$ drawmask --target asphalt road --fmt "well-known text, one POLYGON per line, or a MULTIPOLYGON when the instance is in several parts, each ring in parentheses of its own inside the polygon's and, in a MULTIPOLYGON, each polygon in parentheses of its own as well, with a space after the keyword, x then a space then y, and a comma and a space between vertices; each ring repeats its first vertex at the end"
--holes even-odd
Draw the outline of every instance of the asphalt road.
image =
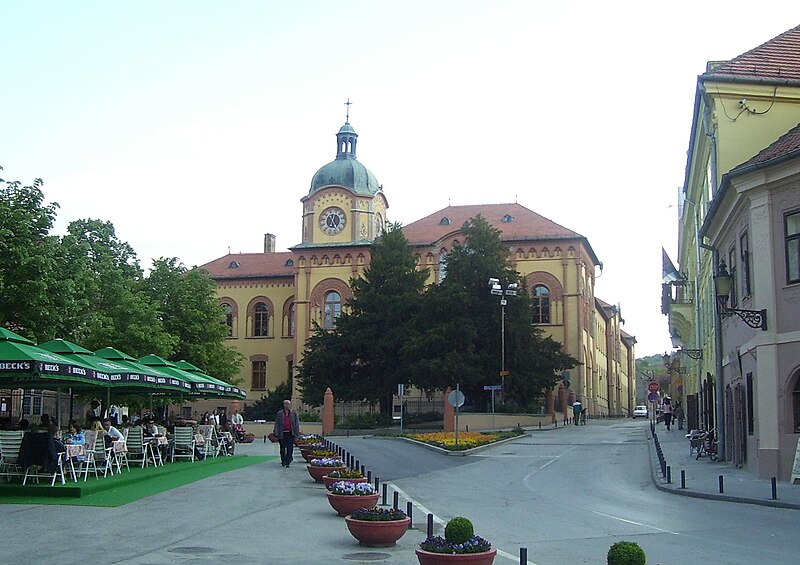
MULTIPOLYGON (((403 441, 377 438, 333 438, 383 480, 388 480, 409 498, 444 521, 457 514, 469 517, 475 525, 476 533, 492 541, 499 551, 497 564, 518 562, 519 547, 528 547, 528 562, 537 565, 587 563, 604 563, 609 546, 622 539, 638 542, 646 552, 650 564, 674 565, 713 562, 717 564, 785 564, 797 562, 797 533, 800 529, 800 511, 681 497, 659 491, 652 485, 645 421, 631 421, 599 422, 540 432, 486 450, 469 457, 451 457, 403 441)), ((415 516, 415 523, 424 521, 421 516, 415 516)))

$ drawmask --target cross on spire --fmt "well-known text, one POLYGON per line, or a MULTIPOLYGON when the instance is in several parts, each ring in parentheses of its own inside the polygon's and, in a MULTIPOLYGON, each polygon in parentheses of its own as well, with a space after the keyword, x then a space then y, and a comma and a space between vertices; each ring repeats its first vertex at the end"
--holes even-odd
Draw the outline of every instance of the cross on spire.
POLYGON ((345 103, 343 103, 347 106, 346 113, 346 122, 350 123, 349 122, 349 107, 352 103, 350 101, 348 96, 347 102, 345 103))

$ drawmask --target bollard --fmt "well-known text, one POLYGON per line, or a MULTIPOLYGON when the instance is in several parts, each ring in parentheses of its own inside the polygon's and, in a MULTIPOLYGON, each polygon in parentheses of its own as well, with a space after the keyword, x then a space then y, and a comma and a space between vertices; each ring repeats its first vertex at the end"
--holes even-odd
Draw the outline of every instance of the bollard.
POLYGON ((719 493, 724 493, 724 482, 723 475, 719 475, 718 479, 719 485, 719 493))
POLYGON ((375 479, 375 490, 376 492, 380 492, 380 487, 379 489, 380 483, 380 478, 376 476, 375 479))
POLYGON ((353 468, 354 470, 358 470, 360 467, 360 460, 356 459, 355 462, 355 466, 353 468))
POLYGON ((527 565, 527 548, 525 547, 521 547, 519 553, 520 559, 519 561, 520 565, 527 565))
POLYGON ((667 471, 666 466, 666 461, 664 458, 661 463, 662 475, 662 477, 666 477, 666 473, 667 471))
POLYGON ((771 480, 771 496, 772 500, 777 500, 777 492, 776 477, 772 477, 771 480))
POLYGON ((667 471, 667 483, 670 484, 672 483, 671 476, 671 467, 669 466, 666 467, 667 471))
POLYGON ((413 528, 413 516, 412 518, 413 510, 413 506, 411 501, 407 501, 407 506, 406 513, 409 518, 410 518, 408 526, 408 530, 413 528))
POLYGON ((538 429, 541 430, 541 420, 538 424, 538 429))
POLYGON ((360 469, 362 476, 365 475, 365 466, 361 464, 360 469))
POLYGON ((370 483, 372 482, 372 474, 371 470, 368 470, 366 475, 367 479, 367 482, 370 483))
POLYGON ((387 485, 384 483, 382 486, 382 505, 385 506, 387 505, 387 485))
POLYGON ((434 518, 433 514, 429 513, 427 515, 427 536, 428 538, 433 537, 433 528, 434 518))
POLYGON ((686 471, 682 469, 681 472, 681 489, 685 489, 686 488, 685 481, 686 477, 685 472, 686 471))
POLYGON ((266 443, 267 439, 267 435, 265 435, 264 438, 264 443, 266 443))
POLYGON ((399 507, 399 494, 396 490, 393 493, 393 509, 398 511, 399 507))

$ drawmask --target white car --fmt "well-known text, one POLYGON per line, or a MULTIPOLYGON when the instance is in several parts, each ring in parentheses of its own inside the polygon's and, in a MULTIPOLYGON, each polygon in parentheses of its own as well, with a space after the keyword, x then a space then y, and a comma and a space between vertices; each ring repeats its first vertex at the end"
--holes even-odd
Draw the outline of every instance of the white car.
POLYGON ((648 417, 648 410, 646 405, 638 405, 634 407, 633 415, 633 419, 641 417, 647 419, 648 417))

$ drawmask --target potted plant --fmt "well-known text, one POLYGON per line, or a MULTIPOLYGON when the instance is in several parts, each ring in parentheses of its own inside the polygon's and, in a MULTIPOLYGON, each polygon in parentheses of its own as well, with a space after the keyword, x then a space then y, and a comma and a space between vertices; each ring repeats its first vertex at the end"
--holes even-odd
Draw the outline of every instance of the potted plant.
POLYGON ((325 457, 326 458, 319 458, 311 459, 307 468, 310 475, 316 482, 322 482, 322 477, 327 474, 333 471, 346 469, 341 459, 325 457))
POLYGON ((346 516, 359 509, 372 507, 376 505, 379 497, 373 485, 369 483, 353 483, 342 481, 334 483, 331 487, 331 491, 327 493, 328 500, 332 508, 341 516, 346 516))
POLYGON ((492 565, 497 550, 492 547, 490 542, 474 534, 474 530, 471 521, 463 517, 455 517, 446 524, 444 537, 438 536, 430 537, 423 541, 415 551, 420 565, 437 565, 449 563, 480 565, 492 565))
POLYGON ((344 470, 334 470, 322 477, 323 482, 329 491, 334 483, 341 481, 356 483, 362 483, 367 482, 367 478, 358 470, 344 468, 344 470))
POLYGON ((646 565, 646 554, 636 542, 621 541, 613 544, 610 548, 607 555, 607 565, 646 565))
POLYGON ((323 449, 316 449, 307 452, 301 451, 301 455, 309 462, 313 459, 330 458, 337 457, 336 453, 332 451, 323 449))
POLYGON ((374 506, 370 508, 363 508, 353 511, 345 520, 348 530, 358 540, 360 545, 370 547, 387 547, 394 546, 397 540, 401 538, 408 529, 411 520, 402 510, 390 508, 385 509, 374 506))

